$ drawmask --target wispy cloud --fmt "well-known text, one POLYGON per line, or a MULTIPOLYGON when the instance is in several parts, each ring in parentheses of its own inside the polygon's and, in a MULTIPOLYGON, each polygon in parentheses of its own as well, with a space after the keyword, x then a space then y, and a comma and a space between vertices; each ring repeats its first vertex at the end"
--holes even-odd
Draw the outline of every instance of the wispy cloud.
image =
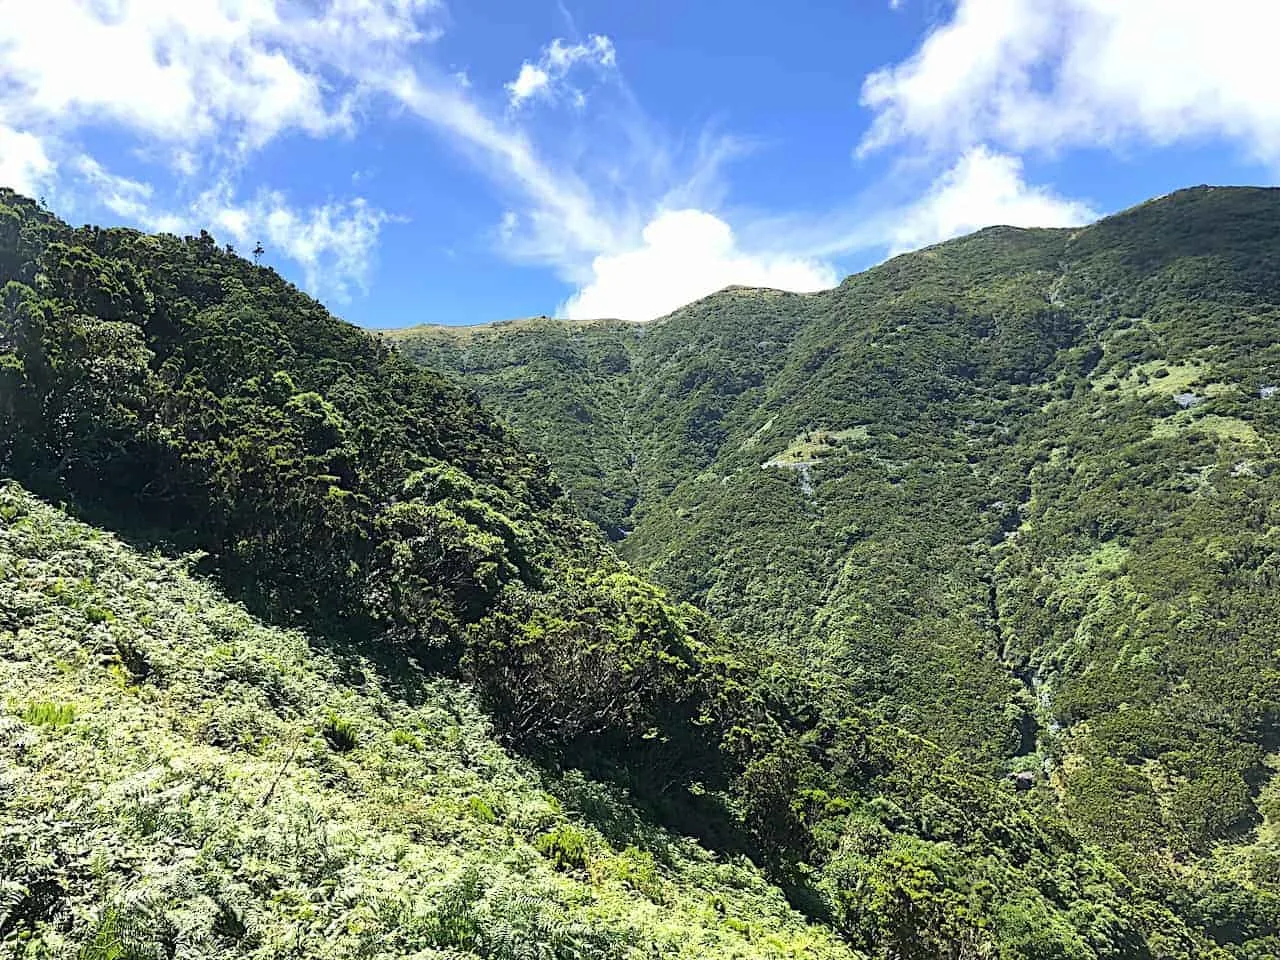
POLYGON ((216 188, 203 195, 193 207, 191 216, 230 237, 246 251, 255 243, 262 242, 271 256, 281 253, 303 267, 306 286, 310 289, 328 289, 339 299, 346 300, 355 288, 366 290, 381 229, 392 217, 384 212, 373 208, 362 198, 328 203, 299 210, 290 205, 280 191, 263 190, 247 202, 239 202, 216 188))
POLYGON ((486 110, 465 88, 420 69, 404 66, 396 76, 373 75, 366 79, 378 84, 467 155, 502 190, 521 202, 515 220, 507 219, 511 253, 551 263, 567 263, 586 253, 609 249, 617 240, 616 227, 600 209, 591 187, 574 173, 545 161, 530 135, 498 114, 486 110))
POLYGON ((160 215, 153 210, 153 187, 149 184, 109 172, 93 156, 81 155, 72 163, 75 169, 87 184, 93 188, 100 203, 116 214, 154 229, 175 232, 182 227, 181 221, 176 218, 166 224, 162 224, 160 215))
POLYGON ((249 201, 236 200, 229 182, 223 181, 200 193, 191 203, 177 210, 156 203, 152 185, 110 172, 87 154, 74 160, 74 166, 107 209, 149 230, 190 235, 204 228, 247 251, 262 242, 272 258, 282 255, 302 266, 308 289, 323 289, 339 299, 346 299, 355 287, 363 289, 367 284, 381 228, 392 218, 359 198, 296 209, 280 191, 261 190, 249 201))
POLYGON ((585 66, 592 67, 599 73, 606 73, 616 67, 616 53, 612 40, 604 35, 591 35, 582 43, 568 43, 559 37, 543 48, 537 62, 523 61, 515 79, 506 84, 510 106, 516 108, 534 99, 553 100, 566 91, 576 107, 585 105, 585 94, 582 89, 568 85, 564 82, 574 67, 585 66))

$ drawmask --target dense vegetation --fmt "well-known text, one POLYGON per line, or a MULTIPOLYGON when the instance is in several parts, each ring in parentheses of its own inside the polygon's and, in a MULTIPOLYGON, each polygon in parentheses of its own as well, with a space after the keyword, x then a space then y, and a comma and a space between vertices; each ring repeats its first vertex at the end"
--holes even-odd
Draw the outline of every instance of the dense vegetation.
POLYGON ((882 957, 1261 958, 1277 952, 1273 817, 1266 766, 1275 726, 1274 645, 1269 646, 1267 405, 1223 386, 1228 362, 1267 370, 1265 299, 1275 287, 1267 205, 1248 194, 1155 208, 1167 252, 1133 264, 1139 226, 1102 225, 1078 236, 998 231, 892 263, 819 298, 729 291, 655 327, 537 323, 445 341, 454 358, 505 384, 508 410, 543 411, 542 440, 600 525, 676 598, 625 567, 551 473, 467 394, 211 240, 66 226, 31 201, 0 191, 0 472, 16 481, 0 504, 0 678, 5 686, 0 818, 0 941, 28 956, 296 955, 320 937, 334 956, 842 955, 882 957), (1167 483, 1134 488, 1151 464, 1113 439, 1145 417, 1146 432, 1125 442, 1193 455, 1167 483), (1010 757, 1052 777, 1024 796, 1004 776, 1010 757), (1208 399, 1182 407, 1148 383, 1172 379, 1208 399), (1191 377, 1173 354, 1144 355, 1167 343, 1201 357, 1191 377), (564 364, 573 402, 539 392, 564 364), (814 925, 786 910, 757 869, 814 925), (150 559, 93 530, 122 533, 150 559), (588 425, 608 423, 599 457, 588 425))
POLYGON ((625 957, 853 958, 854 953, 829 931, 805 922, 746 860, 728 862, 638 819, 618 793, 575 775, 551 778, 497 746, 472 693, 457 683, 264 625, 188 574, 184 560, 146 557, 10 485, 0 488, 0 607, 7 620, 0 641, 0 938, 5 956, 78 956, 83 958, 252 957, 625 957))
POLYGON ((972 775, 964 761, 863 711, 824 679, 782 664, 630 573, 572 510, 543 461, 525 453, 463 393, 330 315, 277 277, 200 238, 68 227, 31 202, 6 192, 0 210, 0 467, 27 488, 174 560, 144 559, 10 486, 0 507, 0 649, 5 697, 0 940, 24 956, 298 955, 320 936, 335 957, 466 951, 483 956, 677 955, 683 950, 780 956, 859 949, 878 956, 1193 957, 1208 949, 1201 936, 1129 883, 1053 818, 1033 815, 1006 786, 972 775), (498 741, 536 761, 582 816, 572 821, 528 795, 536 774, 506 758, 469 710, 472 697, 490 715, 498 741), (694 846, 667 855, 658 822, 701 838, 719 860, 698 873, 694 846), (414 848, 431 838, 476 869, 458 876, 429 866, 414 848), (823 930, 808 930, 756 881, 745 855, 823 930), (244 614, 181 571, 210 576, 249 608, 244 614), (660 916, 618 886, 676 907, 660 916), (703 888, 721 921, 698 910, 703 888), (484 840, 459 819, 493 826, 484 840), (251 617, 306 631, 282 634, 251 617))
POLYGON ((1198 188, 1165 197, 1078 231, 993 229, 891 261, 814 297, 729 289, 648 326, 527 322, 462 331, 415 327, 392 336, 406 356, 461 378, 555 466, 558 475, 637 569, 731 628, 783 671, 806 671, 836 716, 861 714, 911 730, 990 781, 1023 773, 1030 804, 1103 848, 1132 881, 1236 957, 1280 954, 1280 656, 1276 556, 1280 487, 1280 190, 1198 188), (573 383, 571 410, 558 386, 573 383))

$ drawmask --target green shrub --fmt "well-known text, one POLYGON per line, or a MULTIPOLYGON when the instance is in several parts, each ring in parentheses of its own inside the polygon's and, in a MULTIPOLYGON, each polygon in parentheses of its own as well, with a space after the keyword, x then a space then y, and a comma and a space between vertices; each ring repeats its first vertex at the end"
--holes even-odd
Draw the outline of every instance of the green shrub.
POLYGON ((145 651, 136 641, 126 638, 121 638, 116 640, 116 649, 120 664, 127 673, 128 680, 133 683, 140 683, 152 675, 153 667, 145 651))
POLYGON ((581 831, 569 824, 563 824, 537 837, 534 843, 535 848, 553 864, 557 870, 566 871, 585 868, 588 861, 587 837, 581 831))
POLYGON ((392 741, 395 746, 405 746, 409 747, 415 751, 420 752, 425 748, 422 741, 415 735, 406 731, 397 729, 392 734, 392 741))
POLYGON ((492 806, 485 800, 478 796, 470 796, 466 803, 467 809, 471 816, 484 823, 492 824, 497 822, 497 816, 492 806))
POLYGON ((95 624, 109 623, 115 620, 114 614, 110 610, 92 604, 85 606, 83 612, 90 623, 95 624))
POLYGON ((332 749, 344 753, 352 750, 359 744, 358 730, 352 721, 331 712, 326 719, 322 728, 322 734, 332 749))
POLYGON ((77 960, 157 960, 174 955, 177 937, 177 931, 166 917, 145 911, 136 914, 114 907, 107 907, 93 929, 92 938, 82 946, 77 960))
POLYGON ((634 846, 629 846, 616 857, 611 859, 608 864, 610 874, 630 889, 656 902, 662 902, 662 886, 653 855, 634 846))
POLYGON ((469 868, 437 893, 433 911, 424 925, 424 933, 428 941, 436 947, 466 949, 473 948, 480 933, 480 925, 474 907, 484 894, 477 869, 469 868))

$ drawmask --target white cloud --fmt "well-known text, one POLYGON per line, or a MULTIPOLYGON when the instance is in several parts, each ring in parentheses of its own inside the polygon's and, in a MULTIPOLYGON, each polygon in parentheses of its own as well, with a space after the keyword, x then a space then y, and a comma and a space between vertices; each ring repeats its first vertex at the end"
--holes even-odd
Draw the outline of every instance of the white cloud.
POLYGON ((270 38, 285 27, 272 3, 261 0, 238 3, 191 0, 173 4, 159 0, 123 0, 112 5, 71 0, 0 0, 0 18, 7 26, 0 44, 0 71, 7 82, 6 103, 11 113, 27 122, 112 121, 154 137, 177 142, 198 142, 230 127, 249 145, 259 145, 284 130, 296 127, 318 136, 348 123, 341 109, 329 109, 320 78, 269 47, 270 38))
MULTIPOLYGON (((569 44, 558 38, 544 47, 536 63, 523 62, 515 80, 506 84, 510 106, 516 108, 535 98, 551 100, 557 95, 558 87, 577 65, 588 65, 600 71, 608 71, 616 66, 616 52, 610 37, 592 34, 584 43, 569 44)), ((578 88, 568 87, 571 102, 580 107, 585 103, 585 93, 578 88)))
POLYGON ((0 109, 15 123, 36 131, 107 123, 174 147, 172 155, 189 169, 193 148, 231 154, 255 150, 283 133, 299 131, 317 138, 353 129, 353 106, 361 91, 351 76, 360 66, 382 62, 435 35, 419 19, 438 8, 438 0, 324 0, 303 5, 277 0, 0 0, 0 109))
POLYGON ((48 155, 42 140, 30 132, 15 130, 0 123, 0 186, 6 186, 26 195, 35 195, 55 174, 55 165, 48 155))
POLYGON ((305 268, 308 288, 333 287, 340 299, 349 296, 351 284, 365 290, 381 227, 390 219, 386 214, 373 208, 362 198, 312 208, 300 215, 289 207, 281 194, 273 192, 259 196, 250 209, 235 212, 249 215, 239 234, 242 244, 249 244, 257 234, 268 245, 274 245, 305 268))
POLYGON ((511 104, 517 106, 546 89, 550 83, 550 76, 546 71, 526 61, 521 67, 516 79, 505 86, 508 91, 511 104))
POLYGON ((951 19, 934 29, 911 58, 868 76, 861 99, 876 115, 860 149, 867 152, 906 139, 946 150, 987 142, 1018 151, 1141 141, 1162 143, 1221 136, 1239 143, 1253 159, 1280 164, 1280 60, 1274 52, 1274 38, 1280 34, 1280 4, 1243 0, 1052 0, 959 0, 951 19))
POLYGON ((1043 187, 1030 186, 1024 181, 1021 161, 1016 157, 995 153, 984 147, 975 147, 965 152, 953 167, 937 179, 922 198, 884 221, 892 254, 914 249, 993 225, 1028 227, 1061 227, 1082 225, 1097 219, 1099 214, 1084 203, 1062 197, 1043 187))
POLYGON ((649 321, 698 298, 730 285, 760 286, 802 292, 815 291, 833 286, 838 278, 833 268, 820 262, 780 254, 748 252, 740 249, 730 226, 715 215, 696 209, 662 211, 643 230, 639 246, 594 258, 591 278, 560 309, 569 318, 607 317, 638 321, 649 321))

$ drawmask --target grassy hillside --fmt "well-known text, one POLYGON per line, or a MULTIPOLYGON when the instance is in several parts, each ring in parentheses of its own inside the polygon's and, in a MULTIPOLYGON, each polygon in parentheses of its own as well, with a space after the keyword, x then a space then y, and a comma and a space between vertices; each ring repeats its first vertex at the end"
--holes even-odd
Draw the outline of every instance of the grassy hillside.
POLYGON ((426 677, 408 658, 380 656, 266 625, 189 573, 185 561, 142 555, 106 533, 73 520, 12 484, 0 488, 0 848, 0 946, 6 956, 106 958, 183 957, 618 957, 853 958, 833 933, 805 922, 746 860, 729 862, 637 818, 624 795, 574 775, 551 777, 500 747, 472 692, 453 680, 426 677))
MULTIPOLYGON (((1280 387, 1280 190, 1200 188, 1171 195, 1078 231, 991 230, 890 261, 816 297, 727 290, 632 334, 627 372, 578 366, 578 386, 632 398, 627 414, 638 496, 618 550, 641 570, 758 644, 766 655, 822 679, 842 712, 859 709, 917 732, 989 779, 1029 772, 1033 798, 1103 847, 1135 878, 1240 957, 1273 954, 1280 907, 1274 771, 1280 763, 1280 664, 1274 579, 1280 387)), ((592 503, 572 463, 553 463, 558 447, 591 442, 596 422, 555 415, 556 359, 547 353, 536 380, 503 357, 510 338, 498 328, 471 334, 470 372, 438 347, 453 334, 425 329, 401 342, 404 353, 464 378, 518 433, 528 416, 541 417, 541 444, 571 492, 592 503), (546 443, 548 422, 562 434, 546 443)), ((520 350, 531 356, 556 334, 525 330, 520 350)))

